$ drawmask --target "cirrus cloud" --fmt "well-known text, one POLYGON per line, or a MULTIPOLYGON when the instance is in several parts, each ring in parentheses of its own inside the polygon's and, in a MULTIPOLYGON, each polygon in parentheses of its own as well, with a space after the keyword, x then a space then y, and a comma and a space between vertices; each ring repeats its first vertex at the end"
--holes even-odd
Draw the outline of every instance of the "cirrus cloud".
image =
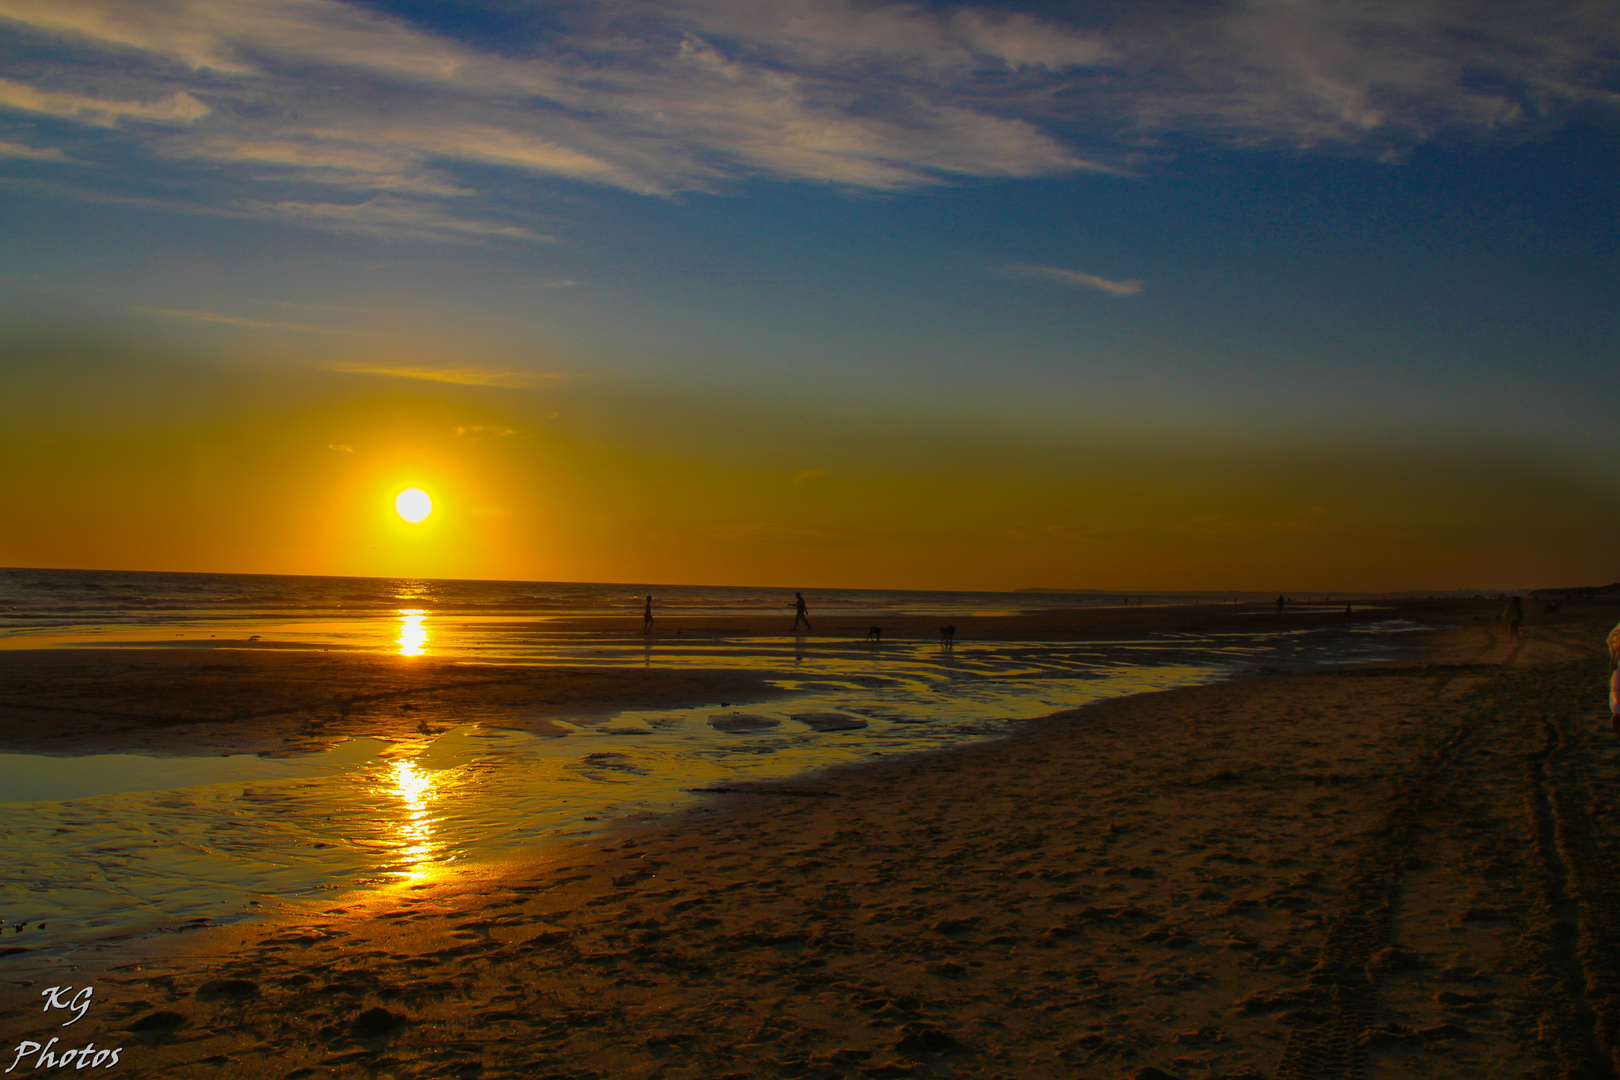
POLYGON ((1131 5, 1106 25, 970 2, 948 6, 850 0, 591 0, 556 12, 546 35, 514 32, 500 49, 457 39, 371 5, 331 0, 0 0, 0 32, 28 46, 0 84, 0 112, 81 126, 64 156, 184 170, 212 211, 270 218, 297 226, 437 241, 546 240, 545 231, 511 221, 525 182, 575 182, 655 195, 718 190, 755 176, 887 192, 970 177, 1025 178, 1091 170, 1131 173, 1183 145, 1328 145, 1388 157, 1446 130, 1494 133, 1583 104, 1615 107, 1620 25, 1609 5, 1569 0, 1504 5, 1472 0, 1235 0, 1191 7, 1166 0, 1131 5), (316 192, 373 192, 364 203, 316 192))

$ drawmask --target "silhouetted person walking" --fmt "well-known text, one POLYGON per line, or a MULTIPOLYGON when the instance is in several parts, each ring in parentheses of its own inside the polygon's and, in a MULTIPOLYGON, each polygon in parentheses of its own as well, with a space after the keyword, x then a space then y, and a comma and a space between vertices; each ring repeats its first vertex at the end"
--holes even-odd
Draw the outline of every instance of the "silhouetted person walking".
POLYGON ((1286 603, 1285 596, 1279 595, 1276 601, 1276 607, 1280 613, 1284 610, 1286 603))
POLYGON ((796 615, 793 628, 796 632, 801 621, 802 621, 806 630, 812 629, 810 622, 807 616, 807 605, 801 593, 796 592, 796 615))
POLYGON ((652 612, 653 598, 649 595, 645 598, 643 634, 650 634, 652 631, 654 620, 652 612))
POLYGON ((1509 634, 1510 640, 1517 640, 1520 636, 1524 616, 1521 599, 1515 595, 1510 598, 1502 616, 1503 621, 1508 623, 1509 634))

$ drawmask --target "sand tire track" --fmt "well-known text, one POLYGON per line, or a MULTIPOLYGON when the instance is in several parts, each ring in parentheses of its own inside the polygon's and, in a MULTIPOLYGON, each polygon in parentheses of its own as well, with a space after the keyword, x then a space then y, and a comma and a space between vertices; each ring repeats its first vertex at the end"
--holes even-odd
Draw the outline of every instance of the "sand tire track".
POLYGON ((1546 1001, 1542 1029, 1554 1038, 1567 1075, 1604 1080, 1615 1076, 1620 1042, 1620 944, 1615 937, 1620 924, 1620 896, 1611 860, 1596 831, 1589 808, 1593 806, 1586 759, 1589 754, 1581 723, 1582 710, 1570 710, 1542 721, 1545 745, 1530 761, 1531 789, 1526 801, 1543 868, 1541 882, 1550 923, 1544 938, 1550 955, 1544 958, 1545 967, 1558 974, 1559 994, 1546 1001))
POLYGON ((1407 855, 1415 828, 1420 824, 1438 779, 1448 769, 1457 750, 1474 728, 1466 718, 1455 722, 1426 744, 1425 750, 1390 794, 1391 811, 1369 837, 1369 846, 1344 890, 1344 900, 1315 969, 1308 976, 1309 983, 1332 994, 1318 1022, 1295 1028, 1286 1042, 1275 1075, 1277 1080, 1332 1080, 1339 1077, 1360 1077, 1366 1069, 1365 1039, 1379 1014, 1382 977, 1374 957, 1390 945, 1400 904, 1407 855))

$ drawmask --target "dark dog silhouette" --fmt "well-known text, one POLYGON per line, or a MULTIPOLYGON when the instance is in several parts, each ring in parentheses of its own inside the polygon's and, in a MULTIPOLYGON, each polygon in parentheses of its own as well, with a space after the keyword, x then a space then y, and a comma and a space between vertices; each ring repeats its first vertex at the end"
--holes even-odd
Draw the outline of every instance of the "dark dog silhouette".
POLYGON ((881 642, 882 630, 880 626, 871 626, 868 631, 865 639, 866 641, 881 642))
POLYGON ((956 631, 956 627, 952 625, 940 627, 939 631, 942 643, 953 644, 956 631))

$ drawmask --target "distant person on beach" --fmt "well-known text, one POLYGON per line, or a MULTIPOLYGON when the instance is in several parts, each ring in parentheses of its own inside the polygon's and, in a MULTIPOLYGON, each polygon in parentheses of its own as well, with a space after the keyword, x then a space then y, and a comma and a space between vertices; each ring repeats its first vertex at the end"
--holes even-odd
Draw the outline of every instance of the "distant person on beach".
POLYGON ((1510 640, 1516 640, 1520 637, 1524 614, 1520 598, 1516 595, 1509 598, 1508 603, 1503 612, 1502 618, 1508 625, 1510 640))
POLYGON ((1611 725, 1615 731, 1620 732, 1620 623, 1610 632, 1607 639, 1610 661, 1610 676, 1609 697, 1611 712, 1611 725))
POLYGON ((1344 614, 1346 618, 1352 617, 1352 604, 1347 603, 1344 614))
POLYGON ((811 625, 807 615, 807 605, 801 593, 796 592, 796 615, 793 628, 796 632, 801 621, 802 621, 806 630, 811 630, 811 625))
POLYGON ((650 634, 652 631, 654 620, 652 612, 653 598, 649 595, 645 597, 644 616, 644 621, 643 634, 650 634))
POLYGON ((1276 607, 1280 613, 1284 610, 1286 603, 1285 596, 1279 595, 1276 601, 1276 607))

